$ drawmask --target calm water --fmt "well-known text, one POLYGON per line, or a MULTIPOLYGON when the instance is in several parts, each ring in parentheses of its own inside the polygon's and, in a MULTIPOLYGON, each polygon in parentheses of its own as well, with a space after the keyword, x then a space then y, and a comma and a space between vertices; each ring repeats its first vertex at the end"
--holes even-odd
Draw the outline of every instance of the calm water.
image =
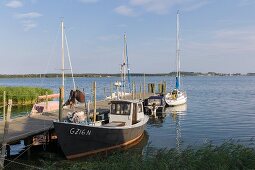
MULTIPOLYGON (((253 144, 255 135, 255 77, 242 76, 240 77, 183 77, 183 88, 187 91, 188 99, 187 105, 167 109, 165 118, 158 120, 150 120, 146 130, 147 134, 147 143, 150 143, 150 146, 157 148, 166 148, 185 147, 189 145, 200 145, 204 143, 211 142, 217 144, 224 142, 226 140, 232 139, 251 146, 253 144)), ((34 86, 50 88, 57 92, 61 81, 62 80, 56 78, 54 79, 0 79, 0 86, 34 86)), ((110 82, 114 82, 120 78, 76 78, 76 84, 80 89, 84 88, 88 98, 90 97, 92 82, 97 81, 97 99, 104 99, 104 88, 106 88, 106 96, 109 92, 110 82)), ((174 84, 174 77, 146 77, 146 83, 158 83, 165 80, 167 84, 168 91, 174 84)), ((131 79, 136 82, 138 91, 139 84, 143 82, 143 77, 135 77, 131 79)), ((66 83, 67 89, 72 87, 72 79, 67 79, 66 83)), ((68 93, 66 90, 66 97, 68 93)))

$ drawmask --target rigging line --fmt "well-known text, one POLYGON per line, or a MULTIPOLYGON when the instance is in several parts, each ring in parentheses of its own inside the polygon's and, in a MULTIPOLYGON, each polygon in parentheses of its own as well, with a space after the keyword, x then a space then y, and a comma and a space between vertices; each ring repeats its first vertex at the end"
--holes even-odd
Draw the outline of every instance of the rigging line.
MULTIPOLYGON (((28 167, 36 169, 41 169, 39 170, 44 169, 39 167, 38 167, 26 164, 18 162, 8 159, 5 158, 4 160, 6 160, 10 162, 10 163, 14 163, 28 167)), ((5 168, 5 167, 4 166, 4 168, 5 168)))
POLYGON ((73 84, 74 88, 72 89, 76 90, 76 88, 74 79, 72 66, 71 61, 69 49, 68 42, 67 41, 67 37, 65 33, 65 38, 67 51, 69 62, 71 71, 73 84))
MULTIPOLYGON (((46 67, 45 66, 44 74, 46 74, 48 70, 49 64, 52 57, 53 59, 53 52, 55 48, 53 47, 56 47, 57 39, 58 35, 59 37, 60 30, 60 26, 58 30, 55 38, 50 52, 49 55, 46 67)), ((41 80, 40 85, 41 86, 43 82, 45 79, 45 78, 44 76, 41 80)))
POLYGON ((11 164, 13 162, 15 162, 15 160, 16 160, 21 156, 29 149, 34 145, 32 144, 28 145, 28 148, 27 148, 18 156, 12 160, 12 162, 10 162, 5 166, 3 167, 5 168, 11 164))

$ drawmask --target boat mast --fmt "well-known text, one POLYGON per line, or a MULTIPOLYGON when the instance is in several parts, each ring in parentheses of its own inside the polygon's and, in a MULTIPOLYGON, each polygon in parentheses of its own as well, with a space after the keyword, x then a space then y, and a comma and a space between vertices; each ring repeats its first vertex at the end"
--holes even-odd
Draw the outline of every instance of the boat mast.
POLYGON ((62 46, 61 50, 62 62, 62 86, 64 90, 64 23, 62 19, 61 23, 61 27, 62 37, 61 47, 62 46))
POLYGON ((128 58, 127 47, 127 41, 125 36, 125 42, 126 46, 125 44, 126 52, 126 57, 127 67, 128 81, 128 86, 129 92, 131 92, 130 79, 130 71, 128 58))
POLYGON ((122 85, 123 88, 124 95, 125 93, 126 79, 126 35, 124 32, 124 46, 123 57, 123 61, 122 68, 123 78, 122 76, 123 80, 122 79, 123 87, 122 85))
POLYGON ((175 83, 179 85, 176 85, 176 88, 179 89, 180 83, 180 46, 179 37, 180 39, 179 34, 180 29, 179 22, 179 9, 177 12, 177 23, 176 28, 177 32, 176 37, 176 74, 177 80, 175 81, 179 81, 175 83))

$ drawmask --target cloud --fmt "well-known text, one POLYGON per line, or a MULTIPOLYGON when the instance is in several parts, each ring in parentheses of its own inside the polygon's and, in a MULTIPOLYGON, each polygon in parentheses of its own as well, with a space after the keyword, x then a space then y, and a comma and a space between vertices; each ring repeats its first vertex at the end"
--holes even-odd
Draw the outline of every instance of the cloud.
MULTIPOLYGON (((139 7, 143 9, 147 12, 163 15, 161 14, 167 14, 172 8, 176 7, 182 9, 186 11, 190 11, 198 9, 206 5, 210 1, 206 0, 129 0, 129 6, 135 7, 139 7)), ((128 6, 127 7, 128 9, 128 6)))
POLYGON ((113 10, 117 13, 125 16, 135 16, 138 14, 135 14, 135 13, 132 8, 131 8, 127 6, 122 5, 117 7, 113 10))
POLYGON ((42 16, 42 14, 35 12, 31 12, 27 13, 22 13, 15 15, 16 18, 21 19, 30 19, 37 18, 42 16))
POLYGON ((85 3, 95 3, 99 1, 100 0, 79 0, 80 2, 85 3))
POLYGON ((121 38, 119 35, 103 35, 105 36, 100 36, 96 39, 98 39, 102 41, 110 41, 117 40, 121 38))
POLYGON ((13 0, 7 3, 6 4, 5 6, 12 8, 18 8, 23 6, 23 3, 21 1, 15 0, 13 0))
POLYGON ((206 1, 200 1, 202 2, 198 2, 189 6, 184 7, 183 10, 186 11, 193 11, 202 7, 208 4, 210 2, 206 1))
POLYGON ((37 27, 37 25, 35 21, 34 21, 35 19, 40 17, 43 16, 43 15, 37 12, 31 12, 27 13, 23 13, 17 14, 15 16, 16 19, 20 20, 21 23, 23 27, 24 31, 28 31, 32 29, 37 27))
POLYGON ((28 31, 36 27, 37 27, 37 25, 34 21, 30 20, 25 20, 21 21, 21 22, 23 26, 24 31, 28 31))

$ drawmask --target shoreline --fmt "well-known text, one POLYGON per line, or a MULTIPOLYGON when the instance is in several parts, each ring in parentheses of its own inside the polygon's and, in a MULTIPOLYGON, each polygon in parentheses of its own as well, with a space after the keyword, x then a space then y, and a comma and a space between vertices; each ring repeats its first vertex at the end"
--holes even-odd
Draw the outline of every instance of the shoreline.
MULTIPOLYGON (((57 73, 49 73, 47 74, 0 74, 0 78, 60 78, 61 76, 61 74, 57 73)), ((196 72, 181 72, 181 75, 184 76, 255 76, 255 73, 248 73, 244 74, 238 73, 222 73, 210 72, 206 73, 196 72)), ((74 77, 78 77, 83 78, 83 77, 90 78, 110 77, 121 77, 121 75, 119 74, 93 73, 84 73, 80 74, 74 74, 74 77)), ((149 73, 131 73, 130 76, 135 77, 140 77, 147 76, 145 77, 152 76, 175 76, 176 74, 176 72, 173 72, 169 73, 157 73, 153 74, 149 73)), ((71 74, 67 74, 64 76, 68 77, 72 77, 72 75, 71 74)))

